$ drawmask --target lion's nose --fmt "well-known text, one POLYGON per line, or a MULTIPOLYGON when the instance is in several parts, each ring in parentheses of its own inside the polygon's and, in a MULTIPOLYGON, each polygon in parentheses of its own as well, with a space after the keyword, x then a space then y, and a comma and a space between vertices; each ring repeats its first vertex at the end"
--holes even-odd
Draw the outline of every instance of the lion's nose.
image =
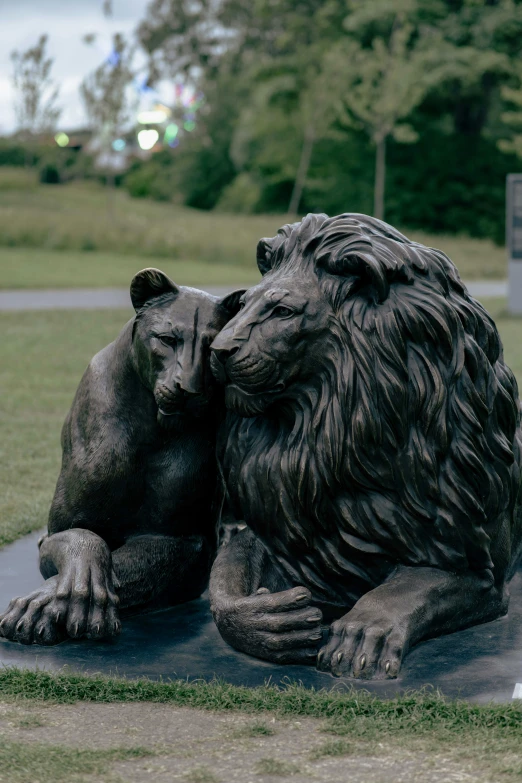
POLYGON ((225 365, 229 358, 236 354, 239 349, 237 346, 228 348, 226 347, 221 348, 215 347, 217 348, 212 347, 211 350, 215 357, 219 360, 221 364, 225 365))

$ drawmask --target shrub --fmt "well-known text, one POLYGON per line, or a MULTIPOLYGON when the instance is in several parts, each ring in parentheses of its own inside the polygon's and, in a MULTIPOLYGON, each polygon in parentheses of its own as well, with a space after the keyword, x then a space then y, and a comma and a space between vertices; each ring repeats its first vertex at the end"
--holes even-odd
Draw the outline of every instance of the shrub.
POLYGON ((59 184, 61 180, 60 173, 58 166, 54 163, 46 163, 41 167, 39 174, 39 181, 43 184, 59 184))
POLYGON ((248 172, 242 172, 228 185, 224 189, 216 206, 217 211, 248 214, 256 212, 262 196, 262 189, 258 181, 248 172))

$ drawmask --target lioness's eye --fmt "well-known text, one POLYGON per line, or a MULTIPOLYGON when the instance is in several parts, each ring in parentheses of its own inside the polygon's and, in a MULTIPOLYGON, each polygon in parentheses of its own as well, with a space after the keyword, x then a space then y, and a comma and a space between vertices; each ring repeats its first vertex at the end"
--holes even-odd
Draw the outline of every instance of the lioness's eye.
POLYGON ((285 317, 289 316, 293 314, 293 310, 290 308, 282 306, 276 306, 272 312, 272 314, 277 316, 280 317, 285 317))
POLYGON ((159 340, 165 345, 170 347, 174 347, 176 344, 176 338, 172 336, 168 335, 159 335, 159 340))

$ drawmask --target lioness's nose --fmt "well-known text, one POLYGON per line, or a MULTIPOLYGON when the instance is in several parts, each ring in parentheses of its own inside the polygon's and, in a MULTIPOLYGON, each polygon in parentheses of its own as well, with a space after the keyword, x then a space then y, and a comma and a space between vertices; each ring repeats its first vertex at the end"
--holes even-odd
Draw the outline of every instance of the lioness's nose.
POLYGON ((235 354, 239 349, 238 345, 234 347, 221 347, 223 348, 215 347, 211 347, 211 351, 222 364, 226 364, 227 360, 235 354))

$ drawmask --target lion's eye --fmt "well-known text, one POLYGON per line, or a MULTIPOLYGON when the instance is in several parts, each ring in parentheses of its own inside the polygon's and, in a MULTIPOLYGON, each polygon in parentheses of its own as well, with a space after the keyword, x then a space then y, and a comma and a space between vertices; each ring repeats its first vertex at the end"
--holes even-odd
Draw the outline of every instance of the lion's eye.
POLYGON ((176 338, 170 335, 159 335, 158 337, 161 342, 165 345, 171 347, 175 347, 176 343, 176 338))
POLYGON ((283 306, 276 306, 272 312, 273 315, 280 317, 287 317, 293 314, 293 310, 290 308, 283 306))

